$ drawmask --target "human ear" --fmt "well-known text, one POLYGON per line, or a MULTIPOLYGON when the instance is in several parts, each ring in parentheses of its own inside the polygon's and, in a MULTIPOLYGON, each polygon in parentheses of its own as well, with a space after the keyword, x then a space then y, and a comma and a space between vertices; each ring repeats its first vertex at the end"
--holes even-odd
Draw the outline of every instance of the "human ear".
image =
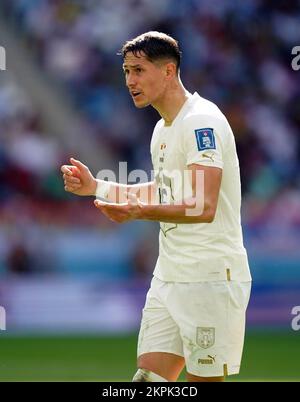
POLYGON ((166 76, 166 77, 170 79, 171 78, 172 78, 177 75, 176 71, 176 67, 175 63, 171 62, 170 62, 166 64, 166 70, 165 68, 166 76))

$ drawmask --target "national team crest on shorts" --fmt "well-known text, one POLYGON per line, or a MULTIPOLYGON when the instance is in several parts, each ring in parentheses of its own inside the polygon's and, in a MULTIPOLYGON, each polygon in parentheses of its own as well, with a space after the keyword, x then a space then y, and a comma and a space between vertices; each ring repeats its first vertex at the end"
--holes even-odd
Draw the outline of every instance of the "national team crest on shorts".
POLYGON ((201 151, 211 149, 216 149, 214 133, 212 128, 204 128, 200 129, 196 129, 195 132, 197 143, 198 150, 201 151))
POLYGON ((211 327, 197 327, 196 341, 198 345, 202 348, 206 349, 214 345, 215 341, 215 328, 211 327))

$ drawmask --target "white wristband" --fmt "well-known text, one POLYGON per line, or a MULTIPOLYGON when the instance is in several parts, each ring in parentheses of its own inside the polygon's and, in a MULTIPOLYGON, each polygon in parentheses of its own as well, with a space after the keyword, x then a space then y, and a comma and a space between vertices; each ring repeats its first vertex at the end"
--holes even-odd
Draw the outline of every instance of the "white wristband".
POLYGON ((111 182, 110 182, 103 180, 97 180, 96 194, 95 194, 97 199, 98 198, 107 199, 108 197, 111 185, 111 182))

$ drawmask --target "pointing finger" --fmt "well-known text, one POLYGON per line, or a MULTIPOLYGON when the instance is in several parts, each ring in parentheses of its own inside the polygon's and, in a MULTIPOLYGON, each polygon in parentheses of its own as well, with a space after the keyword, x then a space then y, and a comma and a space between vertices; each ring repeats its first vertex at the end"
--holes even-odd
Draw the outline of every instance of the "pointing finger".
POLYGON ((85 165, 80 161, 73 158, 70 158, 71 163, 75 166, 80 170, 87 169, 87 166, 85 165))

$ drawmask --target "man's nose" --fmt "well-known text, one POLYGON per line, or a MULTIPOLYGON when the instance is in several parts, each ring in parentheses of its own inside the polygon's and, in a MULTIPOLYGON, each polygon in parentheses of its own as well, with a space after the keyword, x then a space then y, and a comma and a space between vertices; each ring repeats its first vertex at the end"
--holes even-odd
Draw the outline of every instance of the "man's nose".
POLYGON ((133 74, 128 73, 127 77, 126 78, 126 84, 128 88, 134 88, 136 84, 136 80, 133 74))

